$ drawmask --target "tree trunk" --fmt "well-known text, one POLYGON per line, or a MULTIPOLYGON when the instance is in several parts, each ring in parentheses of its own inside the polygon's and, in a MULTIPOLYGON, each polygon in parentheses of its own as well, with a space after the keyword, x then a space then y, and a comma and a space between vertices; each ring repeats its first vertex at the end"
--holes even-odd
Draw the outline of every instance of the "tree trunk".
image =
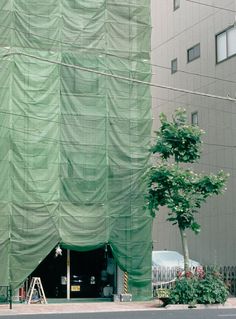
POLYGON ((179 228, 181 237, 182 245, 184 260, 184 269, 185 273, 189 271, 189 253, 187 240, 187 236, 185 230, 181 228, 179 228))

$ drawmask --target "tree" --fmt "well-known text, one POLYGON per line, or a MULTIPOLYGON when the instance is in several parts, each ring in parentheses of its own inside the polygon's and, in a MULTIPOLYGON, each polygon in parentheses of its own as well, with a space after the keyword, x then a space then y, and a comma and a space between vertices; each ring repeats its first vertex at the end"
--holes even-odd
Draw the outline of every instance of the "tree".
POLYGON ((168 209, 167 221, 170 221, 173 225, 177 225, 180 233, 184 258, 184 266, 185 272, 189 272, 189 254, 186 230, 190 229, 197 234, 200 232, 200 226, 196 220, 196 214, 209 196, 220 194, 225 187, 226 180, 228 175, 221 171, 216 174, 211 174, 207 175, 196 173, 187 167, 186 163, 195 163, 200 157, 203 130, 197 126, 188 124, 185 109, 177 109, 172 117, 172 121, 168 121, 167 117, 161 112, 160 119, 161 125, 160 130, 156 132, 157 136, 156 144, 151 148, 151 152, 157 155, 157 164, 150 169, 148 176, 148 207, 153 217, 157 214, 161 206, 166 206, 168 209))

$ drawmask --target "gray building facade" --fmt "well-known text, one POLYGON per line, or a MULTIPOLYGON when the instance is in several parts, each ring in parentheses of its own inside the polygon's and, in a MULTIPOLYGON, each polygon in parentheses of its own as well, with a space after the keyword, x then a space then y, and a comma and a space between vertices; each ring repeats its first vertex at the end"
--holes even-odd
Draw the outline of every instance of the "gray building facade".
MULTIPOLYGON (((152 23, 153 27, 152 46, 153 82, 162 85, 220 96, 236 98, 236 0, 152 0, 152 23)), ((198 219, 202 228, 200 235, 189 234, 190 257, 199 261, 204 264, 231 265, 236 265, 236 126, 236 102, 176 91, 171 89, 153 88, 153 131, 159 126, 159 113, 163 112, 170 116, 177 107, 185 107, 188 113, 189 121, 205 130, 202 154, 198 164, 192 167, 197 171, 202 171, 206 173, 216 172, 222 169, 230 175, 227 185, 227 190, 224 194, 210 199, 202 206, 198 219)), ((167 210, 163 209, 154 223, 153 232, 153 245, 155 250, 164 249, 182 251, 178 229, 165 220, 167 210)))

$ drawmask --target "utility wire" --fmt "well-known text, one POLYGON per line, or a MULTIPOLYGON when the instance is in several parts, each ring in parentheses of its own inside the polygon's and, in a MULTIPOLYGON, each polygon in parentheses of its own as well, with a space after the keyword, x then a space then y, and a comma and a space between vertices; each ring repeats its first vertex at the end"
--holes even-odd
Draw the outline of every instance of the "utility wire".
POLYGON ((53 64, 61 65, 62 66, 77 69, 86 72, 92 73, 117 79, 122 80, 129 82, 146 85, 151 87, 155 87, 174 91, 180 92, 207 97, 221 100, 230 101, 236 102, 236 99, 231 97, 218 96, 218 95, 211 94, 200 92, 183 89, 164 85, 154 83, 126 77, 109 73, 105 72, 98 71, 93 69, 82 67, 78 65, 74 65, 61 62, 55 61, 29 54, 21 52, 11 52, 13 53, 8 53, 3 55, 3 57, 5 57, 13 55, 20 55, 32 58, 38 60, 53 64))
MULTIPOLYGON (((77 127, 81 129, 87 129, 87 130, 91 129, 91 126, 81 125, 75 119, 72 123, 71 119, 77 116, 74 114, 55 114, 64 118, 63 115, 68 120, 64 121, 56 121, 49 118, 46 119, 30 115, 26 115, 22 114, 3 111, 0 110, 0 113, 28 119, 40 121, 47 123, 53 123, 65 126, 73 127, 77 127)), ((115 131, 122 135, 130 135, 129 132, 125 132, 124 130, 120 131, 119 123, 129 119, 121 117, 118 118, 114 117, 108 117, 111 122, 111 126, 115 125, 115 131)), ((22 133, 42 133, 42 125, 40 128, 36 129, 25 128, 25 131, 22 131, 22 133)), ((144 133, 137 134, 132 131, 132 136, 148 138, 149 136, 152 140, 156 140, 156 136, 151 136, 151 138, 149 134, 142 134, 144 133)), ((91 122, 96 122, 101 121, 103 117, 96 117, 94 118, 86 118, 86 121, 91 122)), ((236 146, 230 145, 211 143, 209 145, 215 146, 219 146, 232 148, 236 148, 236 146)), ((104 130, 102 127, 101 129, 99 123, 95 130, 98 132, 103 132, 104 130)), ((144 120, 136 120, 137 125, 144 120)), ((86 115, 79 115, 78 118, 86 117, 86 115)), ((96 124, 94 123, 92 126, 94 129, 96 124)), ((151 121, 151 119, 146 119, 146 121, 151 121)), ((112 132, 112 129, 108 129, 108 131, 112 132)), ((232 130, 236 130, 236 128, 231 128, 232 130)), ((31 126, 35 125, 34 121, 31 126)), ((204 142, 205 145, 209 143, 204 142)), ((217 127, 216 125, 213 127, 217 127)), ((132 118, 131 121, 132 123, 132 118)))
MULTIPOLYGON (((55 114, 59 117, 60 116, 65 119, 66 117, 66 121, 56 121, 49 118, 47 119, 34 116, 30 115, 26 115, 17 113, 0 111, 0 113, 14 116, 31 120, 41 121, 49 124, 53 123, 61 125, 65 127, 67 126, 76 128, 77 127, 81 129, 86 129, 88 130, 92 128, 96 129, 96 132, 103 132, 105 128, 100 128, 102 119, 105 119, 105 116, 99 118, 95 116, 92 118, 86 118, 83 122, 87 121, 92 123, 90 126, 82 125, 75 120, 72 122, 71 118, 75 119, 77 114, 55 114), (100 122, 96 127, 96 122, 100 121, 100 122)), ((129 132, 125 132, 125 130, 121 131, 119 127, 119 123, 124 123, 125 120, 128 120, 132 122, 132 120, 120 117, 118 118, 109 116, 110 126, 113 126, 117 127, 113 130, 111 129, 106 129, 111 132, 114 131, 122 135, 130 135, 129 132)), ((42 133, 42 125, 38 128, 29 129, 31 128, 25 128, 25 131, 22 131, 22 133, 27 132, 38 133, 42 133)), ((142 133, 138 134, 132 133, 131 136, 144 137, 149 137, 149 134, 146 135, 142 133)), ((143 119, 135 119, 136 124, 139 125, 139 123, 143 121, 143 119)), ((76 117, 80 118, 86 117, 86 115, 80 115, 76 117)), ((34 121, 30 126, 34 127, 36 123, 34 121)), ((144 120, 151 122, 150 118, 144 120)), ((25 125, 26 127, 26 122, 25 125)), ((20 128, 15 128, 18 129, 20 128)))
MULTIPOLYGON (((107 148, 102 146, 104 145, 102 144, 89 144, 81 143, 77 141, 67 140, 61 140, 59 137, 58 139, 53 137, 43 136, 36 133, 36 134, 23 129, 10 127, 2 125, 0 125, 0 128, 4 128, 8 130, 14 131, 19 133, 26 134, 31 137, 33 138, 33 137, 41 139, 42 140, 37 140, 38 145, 39 143, 46 144, 59 143, 61 144, 78 146, 85 147, 89 146, 90 147, 94 149, 94 148, 98 148, 100 150, 104 150, 107 148)), ((233 145, 221 144, 204 142, 203 141, 202 145, 215 146, 234 149, 236 148, 236 145, 233 145)), ((113 152, 112 148, 115 147, 113 146, 119 147, 119 145, 110 145, 111 150, 110 148, 109 152, 113 152)), ((156 141, 156 137, 151 137, 150 135, 150 139, 155 139, 156 141)), ((150 146, 146 145, 144 146, 148 147, 150 146)), ((143 135, 139 136, 142 137, 142 136, 143 135)), ((176 139, 171 139, 174 140, 176 139)))
MULTIPOLYGON (((203 18, 189 27, 176 34, 165 41, 154 47, 151 51, 153 51, 159 48, 170 41, 174 39, 178 36, 189 30, 202 22, 206 20, 212 16, 215 15, 215 12, 214 12, 203 18)), ((227 9, 228 8, 219 7, 202 3, 197 1, 189 0, 185 0, 187 1, 195 3, 200 5, 204 5, 207 6, 212 7, 219 10, 224 10, 232 12, 236 12, 235 10, 227 9)))
MULTIPOLYGON (((73 43, 71 43, 43 36, 35 33, 23 31, 12 27, 1 24, 0 23, 0 28, 4 28, 13 30, 19 33, 30 35, 47 40, 49 40, 53 42, 57 42, 60 44, 64 44, 70 46, 68 47, 77 48, 81 48, 81 47, 73 43)), ((149 61, 142 61, 133 59, 128 57, 124 57, 102 51, 101 54, 121 59, 121 60, 125 60, 133 62, 141 63, 153 66, 154 67, 170 70, 171 70, 171 67, 164 66, 152 63, 149 61)), ((186 74, 193 75, 206 78, 214 79, 230 83, 236 83, 236 81, 229 80, 213 76, 192 72, 185 71, 178 68, 178 72, 186 74)), ((156 75, 158 74, 152 73, 152 75, 156 75)))
MULTIPOLYGON (((27 114, 28 115, 12 112, 8 112, 10 111, 0 109, 0 114, 12 115, 13 116, 35 120, 36 120, 48 123, 53 123, 62 125, 67 126, 71 126, 83 128, 90 128, 87 126, 79 124, 75 124, 76 122, 75 118, 80 118, 87 117, 87 114, 69 113, 64 114, 62 113, 53 113, 55 114, 50 113, 50 119, 47 113, 42 113, 42 116, 31 114, 33 115, 27 114), (56 117, 54 116, 60 116, 63 121, 51 119, 56 117), (72 120, 68 120, 69 117, 72 120), (66 122, 65 120, 66 117, 66 122), (73 123, 72 121, 73 118, 73 123)), ((197 104, 191 105, 194 108, 201 108, 205 110, 207 108, 211 111, 230 114, 236 114, 236 113, 228 110, 217 109, 213 109, 207 105, 197 104)), ((186 102, 180 101, 182 102, 177 102, 177 100, 168 99, 152 96, 150 98, 161 101, 168 102, 172 102, 183 106, 188 108, 189 105, 185 105, 186 102)), ((109 119, 114 120, 122 121, 127 120, 127 117, 118 116, 118 117, 109 115, 109 119)), ((93 119, 87 118, 88 121, 97 121, 101 119, 106 117, 101 115, 96 115, 93 119)), ((120 94, 112 97, 112 99, 121 98, 120 94)), ((138 97, 140 99, 149 101, 149 98, 138 97)), ((160 106, 156 105, 155 108, 160 108, 160 106)), ((125 93, 122 91, 118 90, 118 92, 125 93)), ((126 92, 129 96, 129 92, 126 92)), ((186 95, 182 95, 183 97, 186 95)), ((137 119, 132 119, 135 120, 137 119)))
MULTIPOLYGON (((189 106, 189 102, 186 101, 186 96, 183 92, 182 94, 176 96, 175 99, 169 99, 171 98, 166 99, 158 97, 153 97, 154 99, 159 100, 170 102, 172 102, 176 104, 183 103, 188 105, 186 106, 189 106), (184 102, 183 100, 184 98, 184 102)), ((207 83, 207 85, 204 85, 200 86, 195 90, 201 90, 203 88, 210 87, 215 84, 216 80, 212 81, 214 82, 207 83)), ((203 105, 205 106, 198 104, 193 104, 190 106, 204 108, 210 108, 208 109, 212 110, 212 107, 207 105, 203 105)), ((226 111, 218 110, 214 109, 214 111, 225 112, 233 114, 235 114, 235 112, 230 111, 226 111)), ((193 103, 194 103, 194 101, 190 102, 193 103)))
MULTIPOLYGON (((177 69, 177 72, 183 73, 185 74, 197 76, 211 79, 222 81, 235 84, 236 82, 236 81, 224 79, 219 77, 212 76, 198 73, 185 71, 180 69, 177 69)), ((156 64, 149 63, 152 65, 152 66, 165 69, 170 70, 171 70, 171 67, 164 66, 156 64)), ((158 75, 155 73, 153 73, 153 75, 158 75)))
POLYGON ((174 100, 172 99, 168 99, 157 97, 151 97, 155 100, 159 101, 161 102, 157 102, 158 104, 153 106, 153 108, 162 108, 162 106, 167 104, 168 103, 178 104, 178 105, 186 108, 190 107, 194 109, 195 108, 200 108, 206 111, 206 109, 211 112, 225 113, 228 114, 236 114, 236 112, 234 112, 227 110, 220 109, 216 109, 212 107, 207 105, 197 104, 191 104, 190 106, 189 102, 183 101, 176 101, 182 97, 185 97, 185 95, 181 95, 174 100))
MULTIPOLYGON (((175 99, 166 98, 168 99, 166 99, 158 97, 152 97, 156 100, 170 102, 176 104, 182 105, 182 106, 186 105, 186 107, 190 107, 189 102, 186 101, 186 95, 183 93, 176 96, 175 99)), ((213 109, 211 106, 205 105, 204 106, 198 103, 192 104, 196 101, 194 100, 193 99, 191 106, 193 107, 204 108, 202 109, 208 108, 211 112, 213 109)), ((210 87, 215 84, 217 80, 214 79, 214 81, 209 83, 206 84, 208 85, 202 85, 195 89, 196 90, 200 90, 203 88, 210 87)), ((231 111, 223 110, 222 109, 218 110, 214 108, 214 111, 221 112, 229 113, 232 114, 236 114, 236 113, 231 111)), ((160 108, 163 103, 159 103, 160 104, 156 106, 160 108)))
POLYGON ((196 26, 202 22, 206 20, 215 14, 216 13, 213 13, 201 19, 200 20, 189 27, 186 28, 173 36, 168 39, 164 41, 158 45, 151 49, 152 52, 159 48, 170 41, 177 38, 179 36, 185 32, 191 29, 196 26))
POLYGON ((217 9, 226 11, 230 12, 234 12, 235 14, 236 10, 231 9, 223 7, 219 7, 219 6, 212 5, 205 3, 193 0, 187 0, 185 1, 190 2, 204 6, 205 6, 217 9))
POLYGON ((215 146, 227 148, 236 148, 236 145, 230 145, 224 144, 210 143, 205 142, 202 144, 210 145, 211 146, 215 146))
MULTIPOLYGON (((143 149, 145 148, 148 150, 150 147, 149 143, 143 143, 146 145, 141 145, 137 143, 116 143, 105 146, 103 139, 101 144, 97 143, 95 144, 95 138, 93 134, 92 139, 93 144, 89 142, 88 137, 86 143, 80 142, 76 139, 76 140, 63 139, 52 137, 48 137, 47 135, 43 136, 35 131, 36 133, 30 131, 30 132, 22 128, 16 128, 0 125, 0 128, 3 128, 7 130, 19 133, 24 134, 27 139, 26 143, 34 143, 38 145, 42 144, 46 145, 59 144, 68 146, 89 147, 94 150, 96 149, 96 153, 100 151, 106 151, 108 147, 110 153, 117 153, 117 149, 122 148, 122 150, 124 146, 128 146, 131 154, 142 153, 143 155, 143 149), (139 151, 135 151, 135 149, 138 150, 139 151), (31 138, 32 140, 28 139, 31 138)), ((20 134, 17 134, 17 138, 15 138, 15 142, 22 141, 26 141, 20 138, 20 134)), ((140 137, 142 140, 143 136, 141 133, 140 137)), ((128 135, 133 136, 132 133, 128 135)), ((150 138, 150 135, 147 136, 150 138)), ((105 128, 103 131, 105 132, 105 128)), ((90 128, 93 129, 93 127, 90 128)))

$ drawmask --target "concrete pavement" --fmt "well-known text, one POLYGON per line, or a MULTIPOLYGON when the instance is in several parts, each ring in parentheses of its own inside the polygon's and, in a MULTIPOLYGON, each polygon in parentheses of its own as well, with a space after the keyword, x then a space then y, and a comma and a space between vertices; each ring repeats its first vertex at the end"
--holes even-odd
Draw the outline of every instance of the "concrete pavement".
MULTIPOLYGON (((189 308, 187 305, 169 305, 166 307, 161 307, 161 303, 157 300, 153 300, 146 302, 94 302, 74 303, 34 304, 13 304, 13 310, 9 309, 9 305, 3 304, 0 305, 0 315, 16 315, 39 314, 47 314, 70 313, 83 313, 112 312, 135 311, 165 311, 166 309, 171 310, 181 310, 189 308)), ((236 298, 229 298, 224 305, 197 305, 197 309, 207 309, 211 308, 220 309, 227 309, 236 308, 236 298)))
POLYGON ((148 302, 85 302, 73 303, 35 304, 13 304, 13 310, 9 309, 9 305, 0 305, 0 315, 13 314, 45 314, 52 313, 50 314, 65 313, 84 313, 111 312, 134 311, 138 310, 140 311, 157 309, 158 305, 160 309, 160 303, 156 301, 150 301, 148 302))

